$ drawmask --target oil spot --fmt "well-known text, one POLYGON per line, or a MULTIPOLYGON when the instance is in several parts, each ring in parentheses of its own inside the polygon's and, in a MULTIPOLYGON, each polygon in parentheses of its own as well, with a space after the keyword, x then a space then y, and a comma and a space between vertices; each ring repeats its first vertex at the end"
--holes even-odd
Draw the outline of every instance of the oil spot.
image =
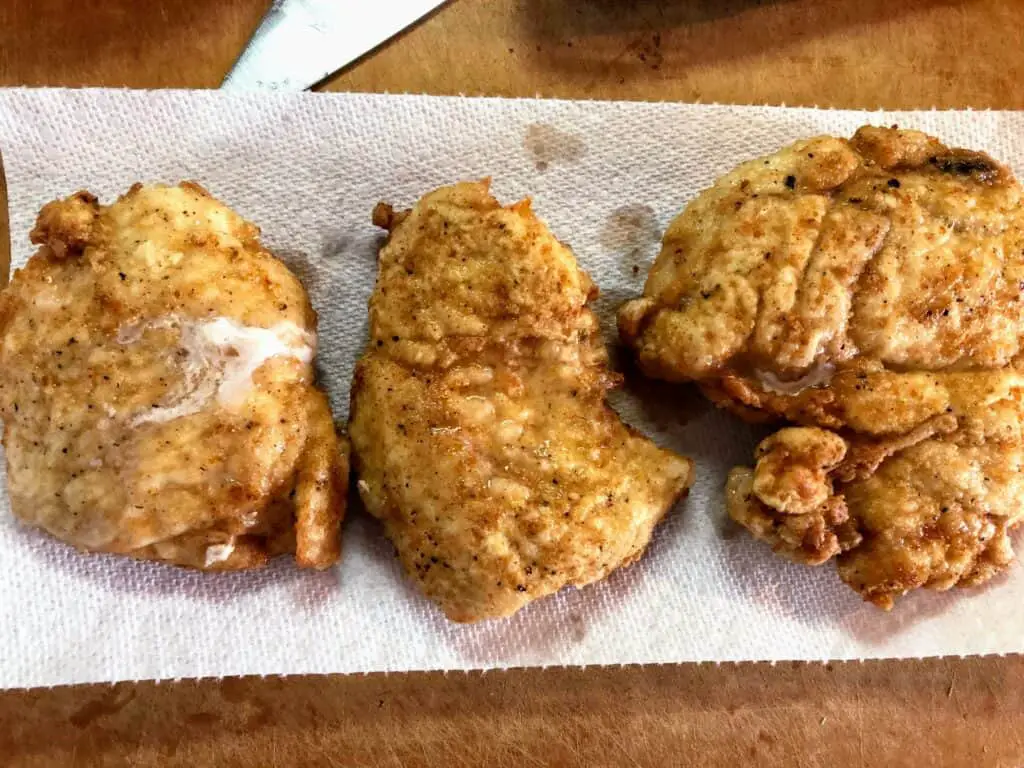
POLYGON ((621 252, 645 248, 659 240, 654 211, 651 206, 639 204, 629 204, 614 210, 610 215, 600 235, 600 242, 607 249, 621 252))
POLYGON ((86 728, 102 717, 116 714, 135 698, 137 692, 127 685, 114 685, 97 698, 87 703, 70 715, 69 722, 77 728, 86 728))
POLYGON ((653 208, 647 205, 637 204, 630 204, 618 208, 610 214, 599 236, 599 242, 606 250, 622 255, 621 267, 624 274, 631 278, 640 277, 643 266, 660 239, 653 208))
POLYGON ((571 133, 560 130, 551 125, 542 123, 533 123, 528 126, 523 145, 533 160, 536 169, 543 172, 553 164, 570 164, 578 162, 585 153, 585 145, 579 137, 571 133))
POLYGON ((574 640, 579 643, 584 641, 587 636, 587 623, 584 617, 581 613, 573 613, 571 616, 571 629, 574 640))

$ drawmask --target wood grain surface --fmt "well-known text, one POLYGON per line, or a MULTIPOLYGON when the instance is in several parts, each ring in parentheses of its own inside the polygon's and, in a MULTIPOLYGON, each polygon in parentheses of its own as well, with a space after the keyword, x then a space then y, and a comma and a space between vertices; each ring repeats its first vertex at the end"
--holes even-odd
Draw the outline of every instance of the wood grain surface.
POLYGON ((899 665, 889 663, 696 665, 510 671, 501 673, 343 676, 129 684, 8 693, 0 701, 0 764, 13 755, 17 765, 245 766, 439 766, 700 766, 704 768, 747 766, 1019 766, 1024 755, 1022 658, 957 660, 932 660, 899 665))
MULTIPOLYGON (((216 680, 89 686, 0 693, 0 765, 277 766, 661 766, 676 765, 895 766, 1024 765, 1024 658, 1014 657, 853 664, 707 665, 512 671, 482 674, 424 674, 216 680)), ((334 78, 326 88, 350 90, 711 101, 838 106, 1024 108, 1024 2, 1013 0, 456 0, 334 78)), ((0 5, 0 85, 92 85, 146 87, 216 87, 270 3, 265 0, 1 0, 0 5)))

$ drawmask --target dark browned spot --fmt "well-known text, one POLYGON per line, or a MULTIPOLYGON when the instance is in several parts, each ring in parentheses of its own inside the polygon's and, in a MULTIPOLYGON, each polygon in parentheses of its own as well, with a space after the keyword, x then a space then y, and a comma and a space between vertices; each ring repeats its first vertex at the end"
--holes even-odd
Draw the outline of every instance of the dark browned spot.
POLYGON ((931 157, 929 162, 943 172, 958 175, 971 176, 982 182, 990 182, 996 180, 1001 174, 1001 167, 991 158, 983 153, 964 150, 955 150, 948 153, 931 157))

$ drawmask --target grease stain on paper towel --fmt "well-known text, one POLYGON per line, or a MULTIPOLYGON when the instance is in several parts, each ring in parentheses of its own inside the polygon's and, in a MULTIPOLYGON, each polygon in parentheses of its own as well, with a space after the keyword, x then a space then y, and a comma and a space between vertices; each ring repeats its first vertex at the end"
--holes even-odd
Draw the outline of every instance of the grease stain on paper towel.
POLYGON ((584 142, 576 135, 559 129, 546 123, 532 123, 527 128, 524 140, 524 146, 533 160, 536 170, 543 172, 552 164, 570 164, 578 162, 585 153, 586 148, 584 142))
POLYGON ((633 203, 616 208, 608 217, 599 236, 599 243, 606 249, 622 256, 622 269, 628 277, 640 277, 649 252, 658 244, 660 238, 654 210, 651 206, 637 203, 633 203))

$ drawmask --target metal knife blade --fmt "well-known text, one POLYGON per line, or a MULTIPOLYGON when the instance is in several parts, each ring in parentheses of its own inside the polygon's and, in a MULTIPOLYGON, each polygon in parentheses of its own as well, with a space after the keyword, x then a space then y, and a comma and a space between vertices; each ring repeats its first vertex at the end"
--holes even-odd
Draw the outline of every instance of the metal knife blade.
POLYGON ((274 0, 273 5, 224 82, 222 88, 241 90, 269 89, 294 91, 307 89, 394 35, 441 4, 445 0, 274 0))
POLYGON ((2 154, 0 154, 0 287, 6 285, 9 279, 11 258, 11 234, 9 224, 8 199, 6 179, 4 171, 2 154))

